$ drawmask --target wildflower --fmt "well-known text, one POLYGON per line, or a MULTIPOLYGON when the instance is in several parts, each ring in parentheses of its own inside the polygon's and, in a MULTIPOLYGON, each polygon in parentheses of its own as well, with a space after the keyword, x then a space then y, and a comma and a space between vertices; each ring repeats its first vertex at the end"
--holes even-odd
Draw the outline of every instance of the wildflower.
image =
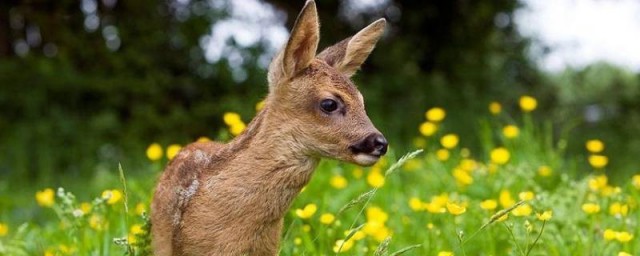
POLYGON ((90 203, 86 202, 82 202, 79 209, 81 210, 83 214, 87 214, 90 213, 91 209, 92 209, 92 205, 90 203))
POLYGON ((427 224, 427 228, 430 230, 434 228, 434 224, 430 222, 427 224))
POLYGON ((485 200, 480 203, 480 207, 485 210, 489 210, 489 211, 493 210, 497 208, 497 201, 492 199, 487 199, 489 200, 485 200))
POLYGON ((597 191, 602 189, 606 187, 608 182, 608 179, 606 175, 598 175, 593 178, 589 179, 588 184, 589 188, 593 191, 597 191))
POLYGON ((537 105, 537 100, 531 96, 525 95, 521 97, 519 101, 520 108, 521 108, 523 112, 530 112, 536 109, 537 105))
POLYGON ((493 149, 490 154, 491 162, 497 164, 502 165, 506 164, 509 160, 510 158, 510 154, 508 150, 502 147, 498 147, 500 148, 493 149))
POLYGON ((465 185, 469 185, 473 183, 473 177, 467 172, 462 169, 458 168, 455 168, 453 171, 453 176, 459 184, 465 185))
POLYGON ((640 189, 640 175, 634 175, 632 178, 632 184, 636 189, 640 189))
POLYGON ((384 240, 390 233, 389 229, 385 225, 385 223, 388 219, 388 214, 378 207, 369 207, 366 211, 366 216, 367 220, 366 224, 363 229, 363 232, 371 236, 376 240, 380 242, 384 240))
POLYGON ((633 256, 632 254, 622 251, 618 253, 617 256, 633 256))
POLYGON ((582 209, 585 213, 590 214, 594 214, 599 212, 600 211, 600 207, 598 204, 594 203, 586 203, 582 205, 582 209))
POLYGON ((603 238, 608 241, 613 240, 616 238, 616 234, 617 232, 610 229, 606 229, 603 233, 603 238))
POLYGON ((478 167, 478 165, 476 161, 472 159, 464 159, 462 160, 461 161, 459 167, 464 170, 468 172, 472 172, 474 170, 478 167))
POLYGON ((7 235, 9 231, 9 228, 7 224, 3 223, 0 222, 0 237, 3 237, 7 235))
POLYGON ((142 234, 144 233, 144 230, 143 230, 141 225, 137 224, 134 224, 130 229, 130 233, 131 233, 135 235, 142 234))
POLYGON ((503 134, 506 138, 511 139, 517 137, 519 134, 519 128, 516 126, 512 125, 508 125, 503 128, 503 134))
POLYGON ((546 177, 551 176, 552 172, 552 170, 549 166, 543 165, 538 168, 538 175, 543 176, 541 177, 546 177))
POLYGON ((533 192, 529 191, 526 191, 519 193, 519 199, 525 201, 529 201, 533 199, 534 199, 535 195, 533 192))
POLYGON ((500 113, 502 109, 502 107, 500 103, 494 101, 490 103, 488 107, 491 114, 496 115, 500 113))
POLYGON ((593 153, 599 153, 603 151, 605 146, 604 147, 604 143, 600 140, 596 139, 591 139, 593 140, 588 140, 585 144, 586 149, 590 152, 593 153))
POLYGON ((324 224, 328 225, 334 222, 335 218, 335 216, 333 214, 329 213, 325 213, 321 215, 320 220, 321 223, 324 224))
POLYGON ((500 205, 504 208, 506 208, 510 207, 516 203, 511 196, 510 192, 507 190, 502 190, 500 193, 499 197, 499 201, 500 205))
POLYGON ((445 161, 449 159, 450 155, 450 152, 446 149, 440 149, 436 151, 436 155, 437 159, 441 161, 445 161))
POLYGON ((438 251, 438 256, 454 256, 453 252, 447 251, 440 251, 439 253, 438 251))
POLYGON ((352 176, 357 179, 360 179, 363 175, 363 170, 360 168, 356 168, 352 170, 352 176))
POLYGON ((456 147, 459 141, 459 139, 457 135, 455 134, 447 134, 442 137, 440 141, 442 146, 445 148, 450 149, 456 147))
POLYGON ((52 249, 48 249, 44 252, 44 256, 55 256, 55 254, 52 249))
POLYGON ((545 211, 542 213, 536 213, 537 219, 543 221, 547 221, 551 219, 552 215, 552 211, 550 209, 549 211, 545 211))
POLYGON ((207 142, 211 141, 211 139, 205 136, 202 136, 200 137, 195 141, 200 142, 207 142))
POLYGON ((601 155, 590 155, 588 159, 590 165, 595 168, 598 169, 604 168, 608 163, 608 159, 607 156, 601 155))
POLYGON ((436 132, 438 128, 436 124, 428 121, 423 123, 422 123, 419 128, 420 133, 424 136, 428 137, 431 136, 436 132))
POLYGON ((530 215, 532 211, 532 207, 528 204, 523 204, 513 209, 511 213, 515 216, 528 216, 530 215))
POLYGON ((119 191, 121 190, 117 190, 113 189, 115 190, 104 190, 101 196, 103 199, 107 200, 107 203, 112 205, 119 202, 122 198, 123 196, 122 192, 119 191))
POLYGON ((409 201, 409 207, 414 211, 419 211, 423 209, 423 204, 424 204, 420 199, 416 197, 411 197, 409 201))
POLYGON ((382 208, 377 207, 373 206, 375 207, 368 207, 366 210, 366 215, 367 221, 372 222, 385 223, 388 219, 388 214, 381 209, 382 208))
POLYGON ((609 211, 610 215, 619 216, 625 216, 627 215, 629 210, 629 206, 626 204, 622 204, 618 202, 614 202, 616 203, 611 204, 609 208, 609 211))
POLYGON ((104 227, 104 221, 102 217, 98 215, 94 214, 89 218, 89 225, 92 229, 97 230, 102 230, 104 227))
POLYGON ((234 124, 243 123, 239 114, 234 112, 227 112, 223 114, 223 120, 226 125, 231 126, 236 125, 234 124))
POLYGON ((302 226, 302 228, 303 232, 308 233, 309 233, 311 229, 310 225, 306 224, 302 226))
POLYGON ((427 120, 432 122, 436 122, 436 123, 441 121, 446 117, 446 113, 443 108, 435 107, 430 109, 425 113, 425 115, 427 120))
POLYGON ((302 209, 296 209, 296 211, 295 212, 298 217, 302 219, 307 219, 314 215, 317 210, 317 206, 314 204, 308 204, 302 209))
POLYGON ((159 143, 153 143, 147 148, 146 153, 146 154, 149 160, 154 161, 156 161, 162 158, 163 152, 163 150, 159 143))
POLYGON ((370 186, 375 188, 379 188, 383 186, 385 182, 385 177, 379 172, 381 171, 371 171, 367 176, 367 181, 370 186))
POLYGON ((262 101, 257 102, 255 106, 255 110, 258 111, 262 110, 263 109, 265 104, 265 100, 260 100, 262 101))
MULTIPOLYGON (((351 236, 350 240, 351 239, 358 241, 356 240, 361 240, 366 237, 366 235, 362 230, 358 230, 351 236)), ((347 236, 354 230, 348 230, 344 232, 344 235, 347 236)))
POLYGON ((296 237, 294 240, 294 244, 296 245, 300 245, 302 243, 302 239, 300 237, 296 237))
POLYGON ((35 196, 36 200, 36 201, 41 207, 45 207, 49 208, 53 206, 55 202, 55 195, 54 190, 50 188, 47 188, 41 191, 37 191, 35 196))
POLYGON ((166 154, 168 159, 171 160, 176 156, 181 149, 182 148, 180 145, 176 144, 172 144, 167 147, 166 154))
POLYGON ((346 252, 346 251, 350 250, 353 246, 353 239, 352 241, 351 239, 346 241, 342 240, 337 240, 333 248, 334 253, 346 252))
POLYGON ((615 237, 615 239, 622 243, 626 243, 632 240, 633 239, 633 235, 627 232, 623 231, 621 232, 616 232, 615 237))
POLYGON ((331 177, 330 181, 330 185, 335 188, 338 189, 342 189, 346 187, 348 183, 345 177, 344 177, 340 175, 335 175, 331 177))
POLYGON ((138 203, 135 208, 135 212, 137 215, 141 215, 146 212, 146 207, 144 203, 138 203))
POLYGON ((446 206, 447 209, 449 213, 450 213, 453 215, 459 215, 464 213, 465 211, 466 213, 466 207, 463 206, 455 203, 447 203, 446 206))
POLYGON ((237 136, 240 134, 246 129, 246 125, 244 123, 240 122, 230 126, 229 129, 230 133, 235 136, 237 136))

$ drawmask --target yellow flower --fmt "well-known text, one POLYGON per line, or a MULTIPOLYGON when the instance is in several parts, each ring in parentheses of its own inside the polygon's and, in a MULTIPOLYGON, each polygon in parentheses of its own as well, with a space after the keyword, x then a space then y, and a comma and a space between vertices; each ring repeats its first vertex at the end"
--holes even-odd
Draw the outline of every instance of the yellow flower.
POLYGON ((618 202, 614 202, 616 203, 611 204, 609 208, 609 211, 610 215, 614 215, 625 216, 627 215, 629 210, 629 206, 626 204, 622 204, 618 202))
POLYGON ((588 183, 589 187, 592 191, 597 191, 607 187, 608 179, 606 175, 598 175, 593 178, 589 179, 588 183))
POLYGON ((329 213, 325 213, 321 215, 320 220, 321 223, 324 224, 328 225, 334 222, 335 218, 335 216, 333 214, 329 213))
POLYGON ((466 213, 466 207, 463 206, 458 204, 452 203, 447 203, 446 206, 447 209, 449 213, 450 213, 453 215, 459 215, 464 213, 465 211, 466 213))
POLYGON ((640 175, 634 175, 632 178, 632 184, 636 189, 640 189, 640 175))
POLYGON ((449 159, 450 155, 450 152, 446 149, 440 149, 436 151, 436 155, 437 159, 441 161, 445 161, 449 159))
POLYGON ((211 140, 211 139, 205 136, 202 136, 200 137, 195 141, 200 142, 210 142, 211 140))
POLYGON ((84 202, 80 204, 80 208, 79 209, 83 212, 81 213, 86 214, 90 213, 91 209, 92 209, 92 205, 91 204, 87 202, 84 202))
POLYGON ((426 122, 424 122, 420 125, 419 130, 422 135, 427 137, 432 136, 436 132, 438 128, 436 124, 428 121, 426 122))
POLYGON ((49 208, 53 206, 55 202, 55 195, 54 190, 50 188, 47 188, 41 191, 37 191, 35 196, 36 200, 36 201, 41 207, 45 207, 49 208))
POLYGON ((246 126, 244 123, 240 122, 239 123, 235 123, 229 127, 229 130, 232 135, 237 136, 243 132, 246 128, 246 126))
POLYGON ((500 193, 499 197, 499 201, 500 205, 504 208, 506 208, 510 207, 515 204, 515 200, 513 200, 509 191, 507 190, 502 190, 500 193))
POLYGON ((44 256, 55 256, 54 252, 52 251, 54 250, 49 249, 44 252, 44 256))
POLYGON ((166 154, 168 159, 171 160, 176 156, 181 149, 182 148, 180 145, 176 144, 172 144, 167 147, 166 154))
POLYGON ((137 224, 133 224, 135 225, 132 225, 130 229, 130 233, 131 233, 135 235, 142 234, 144 233, 144 230, 143 230, 141 225, 137 224))
POLYGON ((536 213, 537 219, 543 221, 547 221, 551 219, 552 215, 552 211, 550 209, 549 211, 545 211, 542 213, 536 213))
POLYGON ((438 256, 454 256, 453 252, 447 251, 440 251, 439 253, 438 251, 438 256))
POLYGON ((590 152, 593 153, 599 153, 603 151, 605 146, 604 147, 604 143, 600 140, 594 139, 590 140, 588 140, 585 144, 586 149, 590 152))
POLYGON ((372 222, 385 223, 388 219, 388 214, 381 209, 381 208, 373 206, 374 207, 368 207, 366 210, 366 217, 368 222, 372 222))
POLYGON ((94 229, 97 230, 101 230, 104 228, 105 224, 103 219, 101 216, 94 214, 89 218, 89 226, 94 229))
POLYGON ((345 252, 349 250, 353 247, 353 239, 352 241, 351 239, 346 241, 342 240, 337 240, 333 248, 334 253, 338 253, 345 252))
POLYGON ((263 109, 265 104, 265 100, 263 100, 259 101, 258 103, 256 103, 255 107, 256 111, 259 111, 263 109))
POLYGON ((506 148, 500 147, 499 148, 493 149, 490 154, 491 162, 497 164, 502 165, 506 164, 509 160, 510 159, 510 155, 509 151, 506 148))
POLYGON ((333 175, 330 180, 330 185, 333 187, 337 189, 342 189, 346 187, 348 183, 345 177, 344 177, 340 175, 333 175))
POLYGON ((459 167, 464 170, 468 172, 472 172, 474 170, 478 167, 478 165, 476 161, 472 159, 464 159, 462 160, 461 161, 459 167))
POLYGON ((600 207, 598 204, 594 203, 586 203, 582 205, 582 209, 585 213, 590 214, 594 214, 599 212, 600 211, 600 207))
POLYGON ((135 208, 135 212, 137 215, 141 215, 146 212, 146 207, 144 203, 138 203, 135 208))
POLYGON ((453 176, 458 183, 462 185, 469 185, 473 183, 473 177, 467 172, 462 169, 459 168, 455 168, 453 171, 453 176))
POLYGON ((153 143, 147 148, 146 153, 146 154, 149 160, 154 161, 156 161, 162 158, 163 152, 163 150, 160 144, 156 143, 153 143))
POLYGON ((409 201, 409 207, 414 211, 419 211, 424 209, 423 204, 424 204, 419 198, 415 197, 411 197, 409 201))
MULTIPOLYGON (((366 237, 366 234, 361 230, 357 230, 359 231, 354 231, 356 232, 352 235, 351 239, 356 240, 361 240, 366 237)), ((352 230, 348 230, 344 232, 345 237, 346 236, 351 233, 352 230)))
POLYGON ((532 207, 528 204, 523 204, 513 209, 511 213, 515 216, 527 216, 531 215, 532 211, 532 207))
POLYGON ((381 171, 374 171, 372 170, 367 176, 367 181, 370 186, 375 188, 379 188, 383 186, 385 182, 385 177, 379 172, 381 171))
POLYGON ((1 223, 0 221, 0 237, 3 237, 7 235, 9 231, 9 227, 5 223, 1 223))
POLYGON ((100 196, 104 199, 106 199, 108 204, 115 204, 119 202, 122 199, 123 195, 121 191, 120 193, 120 190, 113 189, 115 190, 107 190, 103 191, 102 195, 100 196))
POLYGON ((633 256, 632 254, 622 251, 618 253, 617 256, 633 256))
POLYGON ((633 239, 633 235, 627 232, 623 231, 621 232, 616 232, 615 239, 622 243, 626 243, 632 240, 633 239))
POLYGON ((436 122, 436 123, 441 121, 446 117, 446 113, 443 108, 435 107, 430 109, 425 113, 425 115, 427 120, 432 122, 436 122))
POLYGON ((225 112, 223 116, 223 120, 226 125, 231 126, 236 125, 234 124, 243 123, 239 114, 234 112, 225 112))
POLYGON ((503 135, 507 138, 511 139, 517 137, 519 134, 519 128, 516 126, 512 125, 508 125, 503 128, 503 135))
POLYGON ((591 166, 597 169, 600 169, 605 167, 608 163, 608 157, 603 155, 593 155, 589 156, 588 160, 591 166))
POLYGON ((610 229, 606 229, 603 234, 603 238, 608 241, 614 240, 616 238, 616 234, 617 232, 610 229))
POLYGON ((501 104, 497 102, 494 101, 489 104, 489 110, 491 114, 496 115, 500 113, 502 109, 501 104))
POLYGON ((306 224, 302 226, 302 230, 306 233, 309 233, 311 229, 310 225, 306 224))
POLYGON ((533 192, 529 191, 526 191, 519 193, 519 199, 525 201, 529 201, 533 199, 534 199, 535 195, 533 192))
POLYGON ((302 243, 302 239, 300 237, 296 237, 294 240, 294 244, 296 245, 300 245, 302 243))
POLYGON ((531 96, 525 95, 521 97, 519 101, 520 108, 525 112, 530 112, 536 109, 537 105, 537 100, 531 96))
POLYGON ((442 146, 445 148, 450 149, 456 147, 459 141, 459 139, 457 135, 455 134, 447 134, 442 137, 440 141, 442 146))
POLYGON ((295 212, 298 217, 302 219, 307 219, 314 215, 317 210, 317 206, 314 204, 308 204, 302 209, 296 209, 296 211, 295 212))
POLYGON ((543 177, 547 177, 552 175, 552 170, 549 166, 543 165, 538 168, 538 175, 542 176, 543 177))
POLYGON ((485 200, 480 203, 480 206, 482 209, 491 211, 497 208, 497 201, 492 199, 487 199, 489 200, 485 200))
POLYGON ((363 175, 363 170, 360 168, 356 168, 352 170, 352 176, 357 179, 360 179, 363 175))

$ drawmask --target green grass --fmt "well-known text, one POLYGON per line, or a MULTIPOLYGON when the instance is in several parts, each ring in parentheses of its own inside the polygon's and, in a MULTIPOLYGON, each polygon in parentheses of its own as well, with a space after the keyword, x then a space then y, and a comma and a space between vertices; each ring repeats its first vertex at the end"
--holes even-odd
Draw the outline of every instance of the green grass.
MULTIPOLYGON (((321 162, 311 181, 294 202, 285 220, 281 250, 281 255, 335 255, 337 251, 345 255, 444 255, 448 252, 457 255, 619 255, 624 252, 634 255, 640 254, 639 226, 640 175, 616 185, 606 182, 606 174, 616 170, 594 169, 587 161, 589 154, 586 150, 582 156, 566 156, 565 147, 571 139, 571 131, 533 120, 529 114, 514 113, 514 118, 503 112, 498 115, 479 118, 476 135, 482 143, 482 152, 471 152, 465 148, 465 142, 440 141, 449 133, 446 120, 441 121, 435 134, 417 137, 416 150, 397 161, 402 154, 393 150, 377 164, 369 169, 329 160, 321 162), (519 129, 517 137, 507 138, 501 129, 508 124, 516 125, 519 129), (589 214, 583 210, 584 203, 593 203, 601 209, 589 214), (546 212, 553 213, 550 219, 542 220, 538 215, 546 212), (496 152, 495 148, 504 148, 509 154, 509 158, 496 152), (485 209, 491 202, 486 200, 495 200, 496 209, 485 209)), ((52 205, 38 206, 34 197, 37 191, 43 191, 47 186, 29 187, 15 195, 3 195, 1 200, 18 200, 0 214, 0 239, 0 255, 141 255, 148 251, 148 224, 142 212, 148 208, 154 182, 167 160, 162 159, 135 170, 125 167, 122 174, 116 165, 98 178, 109 182, 86 182, 90 188, 74 185, 75 192, 58 189, 52 205), (122 197, 109 198, 108 194, 99 191, 114 190, 122 197), (32 217, 24 221, 20 214, 32 217)), ((45 204, 51 200, 45 192, 39 201, 45 204)))

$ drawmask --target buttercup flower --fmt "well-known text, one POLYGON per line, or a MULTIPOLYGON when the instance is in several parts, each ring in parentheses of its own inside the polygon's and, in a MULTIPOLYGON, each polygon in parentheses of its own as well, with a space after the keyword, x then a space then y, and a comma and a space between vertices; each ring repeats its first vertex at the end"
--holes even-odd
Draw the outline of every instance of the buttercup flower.
POLYGON ((532 207, 528 204, 523 204, 513 209, 511 213, 515 216, 527 216, 531 215, 532 211, 532 207))
POLYGON ((180 145, 176 144, 172 144, 173 145, 169 145, 167 148, 166 154, 168 159, 171 160, 174 158, 181 149, 182 148, 180 145))
POLYGON ((256 102, 255 109, 257 111, 259 111, 263 109, 265 104, 265 100, 263 100, 259 101, 257 104, 256 102))
POLYGON ((442 137, 440 141, 442 146, 445 148, 450 149, 456 147, 459 141, 459 139, 457 135, 455 134, 447 134, 442 137))
POLYGON ((525 95, 521 97, 519 101, 520 108, 521 108, 523 112, 530 112, 536 109, 537 105, 537 100, 531 96, 525 95))
POLYGON ((499 197, 499 201, 500 205, 504 208, 506 208, 510 207, 516 203, 511 196, 510 192, 507 190, 502 190, 500 193, 499 197))
POLYGON ((503 128, 503 135, 507 138, 511 139, 517 137, 519 134, 519 129, 517 126, 513 125, 508 125, 503 128))
POLYGON ((123 195, 121 191, 119 190, 114 189, 114 190, 104 190, 101 196, 102 198, 107 200, 107 203, 112 205, 119 202, 123 197, 123 195))
POLYGON ((640 189, 640 175, 634 175, 632 178, 632 182, 631 182, 633 186, 637 189, 640 189))
POLYGON ((324 224, 328 225, 334 222, 335 218, 335 216, 333 214, 329 213, 325 213, 321 215, 320 220, 321 223, 324 224))
POLYGON ((160 160, 161 159, 163 154, 163 150, 159 143, 153 143, 147 148, 146 152, 146 156, 147 156, 149 160, 154 161, 160 160))
POLYGON ((438 256, 454 256, 453 252, 447 251, 440 251, 438 254, 438 256))
POLYGON ((342 240, 337 240, 333 248, 334 253, 340 253, 345 252, 349 250, 353 247, 353 239, 352 241, 351 239, 346 241, 342 240))
POLYGON ((509 160, 510 159, 510 155, 509 151, 506 148, 500 147, 499 148, 493 149, 490 154, 491 162, 497 164, 502 165, 506 164, 509 160))
POLYGON ((519 199, 525 201, 529 201, 533 199, 534 199, 535 195, 532 191, 525 191, 520 193, 519 194, 519 199))
POLYGON ((345 177, 344 177, 340 175, 333 175, 330 180, 330 185, 333 187, 337 189, 342 189, 346 187, 348 183, 345 177))
POLYGON ((601 155, 592 155, 590 156, 589 156, 588 160, 591 166, 597 169, 599 169, 603 168, 608 164, 608 160, 607 156, 601 155))
POLYGON ((234 112, 227 112, 223 114, 223 120, 226 125, 231 126, 238 123, 242 123, 242 121, 240 115, 234 112))
POLYGON ((480 203, 480 206, 482 209, 491 211, 496 209, 497 207, 497 201, 492 199, 487 199, 489 200, 485 200, 480 203))
POLYGON ((538 168, 538 175, 542 176, 543 177, 547 177, 552 175, 552 170, 549 166, 543 165, 538 168))
POLYGON ((436 151, 436 155, 437 159, 441 161, 445 161, 449 159, 450 155, 450 152, 446 149, 440 149, 436 151))
POLYGON ((605 146, 604 147, 604 143, 600 140, 594 139, 590 140, 588 140, 585 144, 586 149, 590 152, 593 153, 599 153, 603 151, 605 146))
POLYGON ((3 237, 7 235, 9 231, 9 227, 5 223, 1 223, 0 221, 0 237, 3 237))
POLYGON ((545 221, 547 221, 551 219, 552 215, 552 211, 550 209, 549 211, 545 211, 542 213, 537 213, 536 215, 538 220, 545 221))
POLYGON ((594 203, 586 203, 582 205, 582 209, 585 213, 590 214, 594 214, 599 212, 600 211, 600 207, 598 204, 594 203))
POLYGON ((302 209, 296 209, 295 212, 298 217, 302 219, 307 219, 314 215, 317 210, 317 206, 314 204, 308 204, 302 209))
POLYGON ((453 215, 459 215, 464 213, 465 211, 466 213, 466 207, 463 206, 455 203, 447 203, 446 206, 447 209, 449 213, 450 213, 453 215))
POLYGON ((500 113, 502 109, 502 107, 500 103, 494 101, 490 103, 488 109, 489 107, 489 112, 494 115, 496 115, 500 113))
POLYGON ((54 190, 50 188, 47 188, 41 191, 37 191, 35 196, 36 200, 36 201, 41 207, 45 207, 49 208, 53 206, 55 202, 55 194, 54 190))
POLYGON ((436 122, 436 123, 441 121, 445 118, 446 114, 446 113, 443 108, 435 107, 430 109, 425 113, 425 116, 427 120, 432 122, 436 122))
POLYGON ((379 188, 383 186, 385 182, 385 178, 384 177, 380 172, 381 171, 374 171, 372 170, 367 176, 367 181, 370 186, 375 188, 379 188))
POLYGON ((428 122, 424 122, 420 125, 419 130, 422 135, 428 137, 434 135, 437 130, 438 126, 434 123, 427 121, 428 122))
POLYGON ((473 183, 473 177, 467 172, 462 169, 458 168, 455 168, 453 171, 453 176, 459 184, 465 185, 469 185, 473 183))

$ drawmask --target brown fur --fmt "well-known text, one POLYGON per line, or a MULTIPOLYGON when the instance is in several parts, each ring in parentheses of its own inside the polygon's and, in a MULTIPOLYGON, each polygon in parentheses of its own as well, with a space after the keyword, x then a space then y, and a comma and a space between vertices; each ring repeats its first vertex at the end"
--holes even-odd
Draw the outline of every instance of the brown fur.
POLYGON ((314 2, 308 1, 297 20, 288 43, 272 63, 269 70, 269 94, 266 99, 265 107, 248 126, 247 130, 228 144, 209 142, 194 143, 185 147, 169 164, 158 182, 151 208, 153 246, 156 255, 275 255, 278 250, 283 218, 296 195, 308 183, 320 158, 325 157, 366 165, 374 163, 360 160, 349 150, 349 146, 373 133, 379 133, 366 115, 361 95, 349 78, 357 69, 374 47, 384 28, 384 21, 377 21, 348 40, 328 48, 319 56, 315 57, 319 36, 319 26, 314 2), (319 108, 319 102, 328 98, 334 99, 341 104, 340 113, 327 114, 319 108))

